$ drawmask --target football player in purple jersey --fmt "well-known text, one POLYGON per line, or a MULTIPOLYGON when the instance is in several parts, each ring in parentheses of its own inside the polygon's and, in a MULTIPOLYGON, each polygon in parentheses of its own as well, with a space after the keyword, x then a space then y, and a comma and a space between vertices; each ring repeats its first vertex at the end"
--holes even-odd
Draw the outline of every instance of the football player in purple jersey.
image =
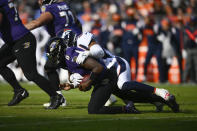
POLYGON ((25 28, 20 19, 16 9, 14 6, 13 0, 1 0, 0 3, 0 29, 1 37, 4 41, 5 42, 4 46, 0 49, 0 73, 3 77, 14 89, 14 96, 12 100, 8 104, 8 106, 12 106, 18 104, 21 100, 25 99, 29 95, 27 91, 19 85, 19 84, 16 80, 14 73, 7 67, 7 65, 15 60, 17 60, 17 61, 23 72, 25 76, 29 81, 33 81, 35 83, 49 95, 51 99, 50 101, 50 105, 47 109, 55 109, 59 107, 62 102, 63 98, 62 96, 56 93, 56 91, 51 89, 52 88, 50 82, 42 76, 37 72, 36 63, 36 58, 35 54, 36 48, 36 40, 33 34, 26 28, 25 28))

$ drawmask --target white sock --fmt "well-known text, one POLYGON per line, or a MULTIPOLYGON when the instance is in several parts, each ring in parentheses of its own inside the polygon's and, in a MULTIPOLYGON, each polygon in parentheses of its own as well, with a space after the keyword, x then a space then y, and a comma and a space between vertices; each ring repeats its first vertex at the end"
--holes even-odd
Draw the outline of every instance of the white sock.
POLYGON ((154 93, 158 96, 162 97, 164 100, 169 100, 169 98, 170 94, 168 90, 164 89, 155 88, 155 89, 154 93))

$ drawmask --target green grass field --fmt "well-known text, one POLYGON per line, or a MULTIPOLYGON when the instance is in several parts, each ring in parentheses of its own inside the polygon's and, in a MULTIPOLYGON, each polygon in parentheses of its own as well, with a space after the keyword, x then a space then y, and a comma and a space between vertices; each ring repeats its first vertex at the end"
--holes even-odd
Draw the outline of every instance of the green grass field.
MULTIPOLYGON (((89 115, 87 112, 87 106, 91 92, 81 92, 77 90, 73 90, 66 92, 64 90, 64 95, 66 98, 68 103, 67 107, 61 107, 56 110, 45 110, 42 105, 49 100, 48 96, 36 86, 32 84, 27 84, 23 83, 22 85, 29 91, 30 95, 29 97, 16 106, 8 107, 7 104, 11 99, 13 94, 10 86, 6 84, 0 83, 0 131, 17 130, 23 130, 27 131, 36 130, 57 131, 55 130, 74 131, 133 131, 137 130, 150 131, 154 130, 157 131, 186 131, 197 130, 197 85, 171 85, 167 84, 163 85, 153 85, 162 88, 166 88, 172 93, 176 95, 177 101, 180 105, 181 113, 173 113, 166 105, 162 113, 155 113, 155 107, 150 104, 141 104, 135 103, 136 107, 143 113, 141 114, 128 114, 106 115, 89 115)), ((116 105, 122 105, 123 103, 119 98, 116 105)))

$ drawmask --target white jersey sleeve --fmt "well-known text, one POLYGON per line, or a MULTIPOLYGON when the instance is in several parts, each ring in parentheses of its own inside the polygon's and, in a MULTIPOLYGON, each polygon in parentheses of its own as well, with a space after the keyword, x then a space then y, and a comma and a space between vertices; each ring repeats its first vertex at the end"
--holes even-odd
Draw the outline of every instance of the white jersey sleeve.
POLYGON ((77 42, 77 46, 82 48, 86 48, 86 50, 87 50, 90 43, 93 38, 93 34, 88 32, 86 32, 84 33, 78 37, 77 42))

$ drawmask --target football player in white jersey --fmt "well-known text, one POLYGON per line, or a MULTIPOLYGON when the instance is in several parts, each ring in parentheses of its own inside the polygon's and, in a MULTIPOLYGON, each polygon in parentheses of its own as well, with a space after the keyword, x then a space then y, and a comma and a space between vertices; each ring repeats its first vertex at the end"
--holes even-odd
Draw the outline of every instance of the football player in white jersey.
MULTIPOLYGON (((84 49, 87 51, 79 52, 79 56, 77 57, 76 62, 79 64, 83 64, 83 63, 88 56, 91 56, 98 59, 103 59, 103 60, 105 64, 108 69, 112 68, 116 68, 117 78, 118 76, 117 85, 120 90, 134 90, 139 92, 152 93, 163 98, 164 100, 168 101, 172 98, 174 98, 174 96, 170 95, 169 91, 165 89, 161 89, 153 87, 149 85, 144 84, 136 81, 131 81, 130 68, 130 67, 127 61, 124 59, 120 57, 112 55, 110 52, 104 49, 98 44, 94 38, 94 35, 88 32, 84 33, 77 37, 74 34, 71 30, 67 30, 62 36, 62 37, 64 40, 66 45, 71 46, 76 46, 84 49), (72 40, 70 39, 73 38, 72 40)), ((73 82, 79 83, 79 82, 81 78, 76 75, 76 77, 71 75, 72 77, 73 82)))

